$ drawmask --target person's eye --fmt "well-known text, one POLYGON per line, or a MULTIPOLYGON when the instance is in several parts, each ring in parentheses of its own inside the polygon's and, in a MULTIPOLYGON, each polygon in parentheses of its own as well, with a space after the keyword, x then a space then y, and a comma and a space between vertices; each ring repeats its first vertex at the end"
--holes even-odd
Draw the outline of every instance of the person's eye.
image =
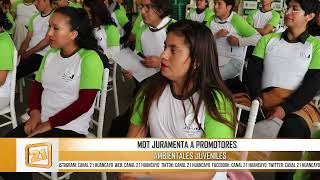
POLYGON ((298 8, 293 8, 293 11, 297 12, 301 10, 298 8))

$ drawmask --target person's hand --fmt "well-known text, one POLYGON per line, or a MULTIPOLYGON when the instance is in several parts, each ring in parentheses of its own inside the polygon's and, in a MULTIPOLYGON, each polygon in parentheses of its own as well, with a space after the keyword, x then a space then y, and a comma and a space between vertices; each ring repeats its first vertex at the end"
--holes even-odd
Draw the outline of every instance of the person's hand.
POLYGON ((124 69, 120 70, 122 71, 122 73, 126 80, 131 80, 133 77, 132 73, 129 71, 124 69))
POLYGON ((31 111, 30 117, 25 124, 24 129, 24 130, 27 135, 30 135, 33 130, 41 123, 41 119, 40 114, 34 113, 33 115, 31 111))
POLYGON ((21 47, 18 51, 18 56, 22 56, 21 55, 26 53, 26 49, 21 47))
POLYGON ((21 52, 21 53, 20 56, 21 54, 21 59, 26 59, 32 55, 33 54, 29 51, 23 51, 25 52, 21 52))
POLYGON ((31 133, 32 134, 29 134, 28 138, 31 137, 32 137, 38 134, 44 133, 51 130, 52 129, 50 124, 47 120, 47 122, 42 123, 35 128, 31 133))
POLYGON ((161 62, 161 58, 157 56, 146 56, 144 60, 140 62, 143 64, 143 65, 149 68, 160 68, 161 62))
POLYGON ((218 32, 216 32, 214 36, 216 37, 214 38, 218 38, 225 37, 229 34, 229 31, 225 29, 223 29, 219 30, 218 32))
POLYGON ((249 107, 251 106, 251 100, 249 96, 245 93, 236 93, 238 94, 233 94, 233 98, 235 103, 243 105, 249 107))
POLYGON ((150 178, 149 173, 145 173, 141 172, 143 173, 138 172, 134 172, 132 173, 121 173, 118 175, 118 179, 123 180, 134 180, 138 178, 150 178))
POLYGON ((239 46, 239 39, 236 37, 232 35, 228 36, 227 40, 231 46, 239 46))
POLYGON ((274 118, 278 118, 282 120, 285 116, 285 112, 283 108, 280 106, 278 106, 276 107, 269 112, 267 116, 267 120, 272 120, 274 118))

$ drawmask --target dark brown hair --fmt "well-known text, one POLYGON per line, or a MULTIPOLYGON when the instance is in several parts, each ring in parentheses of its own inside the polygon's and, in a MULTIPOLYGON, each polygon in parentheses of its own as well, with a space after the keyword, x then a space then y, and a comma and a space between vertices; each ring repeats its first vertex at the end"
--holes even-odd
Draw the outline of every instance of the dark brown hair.
MULTIPOLYGON (((186 43, 189 48, 191 61, 189 71, 188 69, 186 80, 183 86, 182 96, 190 101, 193 107, 195 115, 195 120, 200 128, 200 124, 197 119, 201 103, 204 103, 206 110, 212 118, 233 128, 235 127, 235 107, 232 99, 232 95, 225 85, 220 74, 218 66, 218 59, 216 45, 213 35, 209 28, 202 24, 201 23, 185 20, 169 25, 167 33, 173 33, 178 36, 184 38, 186 43), (218 110, 219 108, 226 109, 227 103, 232 103, 233 109, 232 113, 233 121, 229 121, 222 116, 218 110), (193 85, 193 90, 196 90, 199 94, 199 100, 197 104, 194 104, 192 97, 192 93, 187 91, 192 83, 193 85), (226 103, 224 103, 225 107, 218 107, 217 101, 219 94, 223 96, 226 103)), ((162 93, 167 85, 170 84, 170 80, 158 73, 149 79, 140 90, 136 98, 137 104, 136 108, 140 106, 141 103, 144 103, 143 114, 142 112, 142 123, 147 124, 150 108, 153 102, 158 101, 162 93)))

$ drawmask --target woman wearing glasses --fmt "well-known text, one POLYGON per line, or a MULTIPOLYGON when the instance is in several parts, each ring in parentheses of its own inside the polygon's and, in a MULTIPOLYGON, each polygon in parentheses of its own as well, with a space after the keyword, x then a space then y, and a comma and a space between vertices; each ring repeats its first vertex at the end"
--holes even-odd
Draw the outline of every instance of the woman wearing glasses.
MULTIPOLYGON (((180 21, 169 26, 164 49, 161 55, 161 72, 151 77, 144 85, 138 93, 131 118, 129 131, 127 136, 134 138, 145 138, 149 132, 152 138, 234 138, 234 133, 235 113, 231 95, 224 83, 219 72, 215 40, 209 28, 200 23, 191 21, 180 21)), ((171 179, 223 180, 227 179, 225 172, 171 173, 150 173, 123 173, 120 177, 121 180, 138 178, 171 179)))
MULTIPOLYGON (((140 27, 136 35, 135 51, 139 54, 144 57, 144 61, 142 61, 143 65, 149 68, 160 68, 160 57, 159 57, 162 52, 164 48, 164 42, 166 38, 166 30, 169 25, 176 21, 169 17, 170 9, 170 0, 142 0, 141 9, 141 15, 143 20, 144 26, 140 27)), ((124 71, 124 75, 129 79, 133 78, 132 77, 131 73, 127 71, 124 71)))
MULTIPOLYGON (((250 93, 252 99, 258 99, 263 108, 268 113, 268 119, 278 118, 284 120, 279 132, 278 137, 283 138, 310 138, 310 129, 314 121, 319 121, 320 117, 318 111, 310 102, 320 89, 320 41, 308 33, 307 28, 315 19, 315 14, 317 13, 318 1, 293 0, 286 0, 287 8, 285 12, 284 20, 287 27, 286 31, 282 33, 275 33, 269 34, 261 38, 256 47, 253 53, 252 59, 249 60, 248 69, 248 86, 250 93)), ((292 173, 282 176, 279 172, 276 179, 292 179, 292 173)))

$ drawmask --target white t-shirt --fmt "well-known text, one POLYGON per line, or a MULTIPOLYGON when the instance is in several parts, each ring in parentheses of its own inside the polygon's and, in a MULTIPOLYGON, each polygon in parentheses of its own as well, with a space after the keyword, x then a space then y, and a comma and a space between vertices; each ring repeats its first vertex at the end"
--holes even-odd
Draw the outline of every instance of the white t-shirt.
MULTIPOLYGON (((96 52, 83 49, 81 49, 76 53, 69 57, 63 58, 60 53, 60 50, 52 49, 46 55, 43 60, 35 80, 42 84, 43 88, 41 99, 41 121, 44 122, 48 121, 50 117, 55 115, 70 105, 78 99, 80 89, 101 89, 102 82, 103 66, 101 60, 96 52)), ((81 134, 88 134, 89 122, 94 111, 94 102, 89 111, 83 114, 65 125, 56 127, 57 128, 65 130, 71 130, 81 134)))
POLYGON ((17 25, 19 21, 20 22, 24 24, 25 25, 27 25, 29 21, 29 20, 32 16, 33 15, 38 12, 38 11, 35 6, 34 4, 28 5, 27 5, 23 3, 19 4, 17 6, 16 16, 16 19, 17 25))
MULTIPOLYGON (((231 46, 227 40, 227 37, 216 38, 217 49, 219 58, 218 59, 219 66, 222 66, 228 63, 232 59, 238 59, 243 60, 244 55, 245 51, 245 47, 233 46, 231 46)), ((242 37, 237 33, 237 32, 232 23, 232 18, 236 14, 232 12, 230 16, 222 23, 220 19, 217 16, 215 19, 210 25, 210 28, 213 33, 214 34, 221 30, 221 29, 225 29, 230 33, 226 36, 228 36, 232 35, 238 38, 242 37)))
POLYGON ((144 55, 149 56, 153 55, 156 56, 160 56, 164 49, 164 42, 166 38, 166 32, 167 28, 165 27, 171 20, 172 19, 168 17, 164 17, 166 18, 163 18, 159 25, 156 27, 157 29, 162 28, 161 30, 154 32, 150 31, 149 27, 148 29, 147 27, 143 33, 142 31, 141 38, 141 42, 142 50, 144 55))
POLYGON ((272 11, 265 12, 265 13, 259 10, 256 13, 255 17, 254 15, 254 24, 255 28, 264 28, 268 23, 272 17, 272 11))
MULTIPOLYGON (((36 46, 39 42, 45 38, 49 27, 49 20, 51 16, 52 13, 51 13, 46 16, 42 16, 41 13, 38 13, 30 18, 30 19, 28 27, 29 32, 33 32, 32 37, 30 41, 28 49, 30 49, 36 46)), ((35 53, 43 56, 49 48, 49 46, 46 47, 37 53, 35 53)))
MULTIPOLYGON (((150 133, 153 138, 201 138, 203 134, 202 130, 204 127, 205 111, 205 107, 203 102, 199 110, 198 116, 199 124, 201 124, 201 128, 198 127, 198 125, 194 119, 194 111, 191 104, 189 100, 182 101, 174 96, 171 91, 170 85, 167 85, 160 98, 158 102, 155 102, 151 105, 149 115, 149 119, 150 133), (183 101, 185 108, 185 112, 182 103, 183 101)), ((196 105, 198 103, 199 95, 198 93, 194 93, 192 97, 196 105)))

